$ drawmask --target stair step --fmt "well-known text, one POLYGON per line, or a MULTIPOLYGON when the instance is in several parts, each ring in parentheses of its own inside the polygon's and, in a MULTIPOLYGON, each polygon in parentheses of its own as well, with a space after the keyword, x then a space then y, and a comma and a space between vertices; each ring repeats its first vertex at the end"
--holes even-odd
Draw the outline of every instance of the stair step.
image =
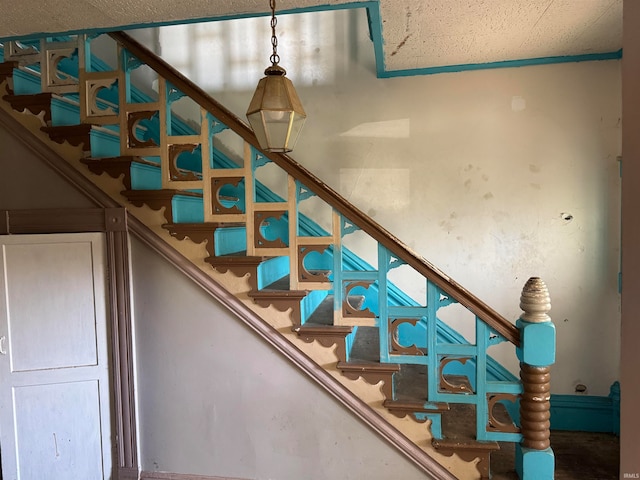
POLYGON ((202 200, 202 194, 197 192, 173 189, 162 189, 160 190, 125 190, 121 192, 133 205, 140 207, 146 205, 155 210, 161 210, 164 206, 164 216, 168 223, 174 223, 174 209, 175 205, 174 200, 177 197, 197 199, 202 200))
POLYGON ((138 156, 118 156, 114 157, 104 157, 100 158, 88 157, 81 159, 82 163, 88 166, 89 170, 96 175, 100 175, 106 173, 113 178, 117 178, 122 177, 123 183, 126 190, 132 190, 131 171, 131 165, 137 163, 157 166, 157 164, 146 160, 138 156))
POLYGON ((306 290, 289 290, 289 279, 288 275, 272 283, 265 288, 250 292, 249 296, 257 304, 263 307, 273 306, 280 311, 285 312, 291 309, 291 317, 294 327, 302 325, 302 312, 301 303, 310 292, 306 290))
POLYGON ((226 230, 231 229, 245 229, 244 223, 238 222, 204 222, 202 223, 176 223, 164 224, 162 227, 169 231, 171 235, 181 240, 188 238, 195 243, 200 243, 207 242, 206 247, 210 257, 224 255, 218 246, 218 241, 216 234, 220 229, 226 230))
POLYGON ((6 95, 2 98, 9 103, 17 111, 23 112, 27 110, 36 116, 43 114, 42 119, 45 126, 70 126, 79 125, 81 120, 78 100, 70 95, 61 95, 49 92, 43 93, 12 95, 6 95))
POLYGON ((416 418, 416 414, 423 413, 427 414, 436 413, 440 413, 449 411, 449 404, 442 402, 438 402, 428 406, 421 402, 415 401, 387 400, 383 403, 384 407, 400 418, 402 418, 407 415, 411 415, 418 421, 422 422, 426 421, 426 418, 416 418))
POLYGON ((45 125, 50 125, 52 116, 51 111, 51 102, 53 94, 48 92, 44 93, 41 93, 25 95, 5 95, 1 98, 9 103, 14 110, 21 112, 27 110, 37 117, 44 111, 44 115, 42 119, 45 125))
POLYGON ((352 334, 353 327, 349 326, 317 325, 307 323, 303 325, 292 328, 304 342, 310 343, 316 340, 323 346, 329 348, 335 345, 336 349, 335 352, 339 362, 346 362, 347 358, 346 347, 346 337, 352 334))
POLYGON ((219 256, 210 256, 204 260, 208 263, 220 273, 225 273, 228 271, 239 277, 249 276, 248 280, 250 289, 249 296, 262 299, 256 303, 265 307, 269 305, 268 300, 269 295, 264 293, 263 286, 271 284, 274 279, 278 279, 287 276, 289 269, 288 257, 252 256, 246 256, 245 252, 236 252, 238 253, 219 256))
MULTIPOLYGON (((82 160, 90 169, 93 173, 100 174, 105 172, 114 178, 118 178, 123 175, 123 184, 127 190, 153 190, 162 189, 162 175, 159 161, 153 161, 141 156, 115 156, 117 157, 83 158, 82 160)), ((200 172, 187 171, 179 168, 180 172, 199 176, 200 172)), ((223 200, 231 202, 237 201, 237 198, 231 198, 221 197, 223 200)))
POLYGON ((83 151, 87 152, 87 156, 96 157, 111 157, 118 156, 120 152, 120 140, 118 132, 109 128, 96 126, 88 124, 81 124, 77 125, 46 126, 40 128, 56 143, 62 144, 66 141, 75 146, 82 146, 83 151))
POLYGON ((370 384, 374 385, 382 381, 381 390, 386 399, 393 399, 393 377, 400 369, 400 365, 387 363, 383 364, 374 362, 360 361, 351 361, 347 362, 338 362, 337 369, 341 371, 348 379, 356 380, 361 377, 370 384))

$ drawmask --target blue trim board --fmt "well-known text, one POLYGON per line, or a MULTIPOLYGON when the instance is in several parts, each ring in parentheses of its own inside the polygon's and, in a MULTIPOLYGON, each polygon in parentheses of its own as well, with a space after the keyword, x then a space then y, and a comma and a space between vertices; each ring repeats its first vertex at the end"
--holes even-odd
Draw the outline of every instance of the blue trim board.
POLYGON ((378 72, 381 78, 386 78, 407 76, 426 75, 488 69, 509 68, 528 66, 590 61, 613 60, 618 60, 622 58, 623 50, 619 49, 618 51, 612 52, 599 53, 579 55, 559 56, 545 57, 502 61, 486 63, 453 65, 413 69, 378 72))
POLYGON ((551 430, 598 432, 619 434, 620 426, 619 407, 620 409, 619 385, 616 381, 611 388, 613 392, 608 396, 560 395, 551 395, 551 430))
MULTIPOLYGON (((336 5, 317 5, 303 8, 285 9, 278 11, 277 15, 299 14, 332 10, 340 10, 362 8, 366 9, 370 35, 373 44, 377 78, 386 78, 429 75, 488 69, 509 68, 538 65, 606 60, 618 60, 622 58, 623 52, 622 48, 616 51, 590 54, 518 59, 484 63, 450 65, 400 70, 387 70, 384 59, 384 39, 379 0, 357 1, 336 5)), ((269 16, 269 11, 191 19, 176 21, 126 25, 111 28, 101 29, 76 30, 68 32, 43 32, 30 34, 26 36, 0 38, 0 43, 4 40, 22 40, 37 37, 49 37, 59 35, 87 33, 88 34, 100 34, 115 31, 198 23, 218 21, 222 21, 269 16)))

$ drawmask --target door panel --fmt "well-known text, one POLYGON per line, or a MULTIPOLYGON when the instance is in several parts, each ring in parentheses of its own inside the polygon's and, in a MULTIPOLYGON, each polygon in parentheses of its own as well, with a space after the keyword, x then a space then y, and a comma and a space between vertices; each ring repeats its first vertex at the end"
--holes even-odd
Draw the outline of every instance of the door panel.
POLYGON ((102 451, 99 419, 100 415, 99 388, 98 381, 90 381, 14 387, 14 408, 17 467, 21 479, 80 479, 101 478, 95 474, 102 471, 102 451))
POLYGON ((106 310, 104 234, 65 234, 59 235, 0 236, 0 337, 4 337, 0 354, 0 445, 2 449, 3 480, 106 480, 111 478, 111 435, 106 310))
POLYGON ((95 295, 93 281, 91 241, 70 243, 15 245, 5 245, 4 251, 6 279, 5 285, 12 372, 93 365, 97 364, 95 295), (74 292, 70 299, 67 292, 74 292))

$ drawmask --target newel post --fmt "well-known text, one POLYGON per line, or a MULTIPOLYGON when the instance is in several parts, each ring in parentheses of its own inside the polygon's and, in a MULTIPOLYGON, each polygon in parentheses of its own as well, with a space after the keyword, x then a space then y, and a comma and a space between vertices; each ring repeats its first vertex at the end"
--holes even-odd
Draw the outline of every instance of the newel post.
POLYGON ((550 444, 550 367, 555 361, 555 352, 556 336, 555 327, 548 314, 551 308, 549 293, 545 284, 540 278, 534 277, 528 280, 522 291, 520 306, 524 312, 516 323, 520 331, 521 343, 517 350, 517 355, 520 361, 523 390, 520 401, 520 413, 522 440, 516 447, 516 470, 521 480, 550 480, 554 478, 555 459, 550 444))

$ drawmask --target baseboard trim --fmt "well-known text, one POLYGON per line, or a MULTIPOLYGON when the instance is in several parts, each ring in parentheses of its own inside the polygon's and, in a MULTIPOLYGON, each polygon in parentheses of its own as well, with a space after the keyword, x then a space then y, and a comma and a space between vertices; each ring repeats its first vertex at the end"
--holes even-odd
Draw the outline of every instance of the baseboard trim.
POLYGON ((134 467, 120 467, 118 470, 118 480, 139 480, 139 472, 138 468, 134 467))
POLYGON ((551 395, 551 430, 581 431, 619 434, 620 428, 620 398, 619 385, 616 381, 611 388, 610 396, 559 395, 551 395))
POLYGON ((165 472, 147 472, 143 471, 140 476, 140 480, 251 480, 249 479, 244 479, 233 477, 227 477, 194 475, 190 474, 181 474, 165 472))

